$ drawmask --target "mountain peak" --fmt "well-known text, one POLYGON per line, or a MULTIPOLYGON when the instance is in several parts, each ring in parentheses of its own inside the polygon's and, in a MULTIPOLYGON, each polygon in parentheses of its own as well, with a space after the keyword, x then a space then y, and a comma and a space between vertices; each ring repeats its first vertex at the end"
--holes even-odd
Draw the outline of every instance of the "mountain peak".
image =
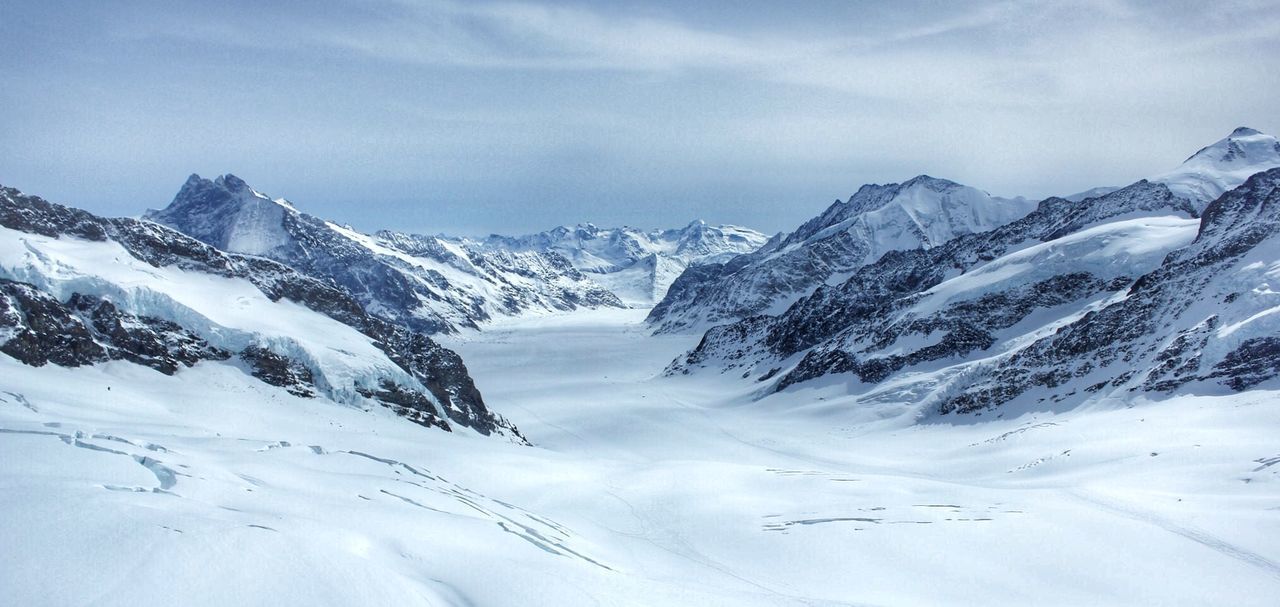
POLYGON ((252 189, 244 180, 233 174, 227 173, 215 179, 213 183, 234 192, 248 190, 252 191, 252 189))
POLYGON ((1173 171, 1150 178, 1152 182, 1164 183, 1178 196, 1190 200, 1202 209, 1206 205, 1226 192, 1242 184, 1253 174, 1280 166, 1280 142, 1275 137, 1244 126, 1235 129, 1229 136, 1199 150, 1173 171))
POLYGON ((168 207, 157 211, 148 211, 144 217, 148 220, 167 225, 218 248, 234 252, 262 255, 288 240, 282 226, 285 214, 293 208, 283 200, 276 201, 254 190, 241 178, 229 173, 210 181, 196 174, 191 174, 168 207))

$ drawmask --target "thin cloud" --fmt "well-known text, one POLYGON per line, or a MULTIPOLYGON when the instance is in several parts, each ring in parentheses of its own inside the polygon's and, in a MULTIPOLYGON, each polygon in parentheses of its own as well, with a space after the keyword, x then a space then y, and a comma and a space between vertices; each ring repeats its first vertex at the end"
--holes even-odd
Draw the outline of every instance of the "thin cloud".
MULTIPOLYGON (((391 1, 332 22, 283 14, 274 19, 235 22, 206 19, 178 31, 156 20, 130 36, 196 37, 208 43, 287 51, 316 50, 356 54, 370 59, 433 66, 532 71, 561 70, 669 73, 691 70, 718 70, 734 72, 769 81, 822 87, 857 95, 889 99, 909 99, 944 94, 953 102, 1020 103, 1045 102, 1105 76, 1108 64, 1134 64, 1145 58, 1190 55, 1189 60, 1224 45, 1273 40, 1280 32, 1280 22, 1270 2, 1234 2, 1215 10, 1237 18, 1198 24, 1193 33, 1159 6, 1140 7, 1116 0, 1055 4, 1003 1, 971 6, 962 14, 872 34, 854 32, 847 36, 801 40, 701 29, 676 21, 561 6, 511 2, 495 3, 415 2, 391 1), (963 35, 964 41, 937 41, 963 35)), ((1142 73, 1126 72, 1125 76, 1142 82, 1142 73)))
POLYGON ((643 221, 657 204, 680 206, 692 216, 782 230, 865 182, 901 180, 926 171, 1005 195, 1062 194, 1161 172, 1241 123, 1271 131, 1280 109, 1280 12, 1276 2, 1021 1, 903 2, 860 10, 857 3, 831 4, 828 13, 738 2, 723 17, 680 5, 636 10, 629 2, 587 4, 381 0, 316 0, 310 3, 162 2, 76 8, 19 0, 23 25, 0 23, 13 58, 0 66, 10 84, 0 99, 0 141, 16 152, 0 160, 15 183, 72 201, 118 201, 121 212, 135 212, 128 200, 162 205, 174 178, 193 172, 237 171, 266 180, 260 186, 373 228, 404 221, 403 204, 445 204, 451 221, 507 232, 583 220, 611 223, 643 221), (93 186, 74 192, 65 175, 93 175, 93 186), (357 217, 343 216, 352 197, 370 200, 357 217))

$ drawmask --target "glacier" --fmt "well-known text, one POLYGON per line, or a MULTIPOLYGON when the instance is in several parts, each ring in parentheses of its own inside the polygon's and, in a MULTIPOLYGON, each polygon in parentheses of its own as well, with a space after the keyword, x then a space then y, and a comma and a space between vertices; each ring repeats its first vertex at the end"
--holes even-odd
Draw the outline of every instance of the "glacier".
POLYGON ((568 226, 533 235, 473 239, 386 231, 368 233, 308 215, 231 177, 190 178, 173 204, 146 220, 105 218, 0 186, 0 512, 0 588, 18 605, 779 605, 1272 604, 1280 592, 1280 446, 1280 168, 1268 166, 1267 135, 1239 128, 1170 175, 1038 201, 996 198, 972 187, 928 176, 864 188, 791 232, 770 238, 747 229, 696 222, 673 231, 568 226))

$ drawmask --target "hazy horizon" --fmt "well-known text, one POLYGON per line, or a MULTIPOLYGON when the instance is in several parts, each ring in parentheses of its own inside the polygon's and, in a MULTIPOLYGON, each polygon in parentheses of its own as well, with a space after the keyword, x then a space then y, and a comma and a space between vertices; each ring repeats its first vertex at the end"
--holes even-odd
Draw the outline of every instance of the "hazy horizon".
POLYGON ((236 174, 262 192, 291 200, 306 212, 362 228, 469 234, 536 232, 564 224, 677 228, 695 219, 741 225, 768 233, 789 230, 865 183, 889 183, 928 173, 1006 196, 1037 198, 1126 183, 1164 171, 1241 125, 1276 134, 1280 103, 1280 13, 1275 2, 1159 3, 1108 1, 1061 3, 812 2, 801 6, 668 2, 470 3, 389 1, 260 5, 253 3, 142 2, 119 5, 17 1, 0 10, 6 87, 0 94, 0 183, 101 214, 132 215, 167 204, 189 174, 236 174))

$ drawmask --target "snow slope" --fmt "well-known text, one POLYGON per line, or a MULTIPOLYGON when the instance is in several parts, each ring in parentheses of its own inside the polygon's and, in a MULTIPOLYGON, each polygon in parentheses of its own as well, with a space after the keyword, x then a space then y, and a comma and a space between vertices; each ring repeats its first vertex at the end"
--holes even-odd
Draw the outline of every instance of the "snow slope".
POLYGON ((1153 182, 1164 183, 1176 194, 1192 201, 1201 208, 1228 191, 1237 187, 1254 174, 1270 169, 1280 167, 1280 139, 1247 127, 1241 127, 1234 130, 1229 136, 1202 149, 1190 157, 1174 170, 1148 179, 1153 182))
POLYGON ((202 363, 169 377, 120 361, 78 369, 26 367, 0 355, 0 584, 14 605, 187 605, 1026 605, 1270 605, 1280 590, 1280 522, 1272 511, 1280 496, 1279 395, 1274 385, 1240 395, 1097 401, 1067 412, 1048 408, 972 424, 915 424, 907 409, 851 407, 848 398, 826 388, 748 406, 739 384, 725 377, 655 378, 664 361, 692 344, 690 336, 648 336, 639 311, 593 311, 505 322, 457 343, 481 383, 538 446, 531 448, 424 430, 377 409, 366 412, 243 381, 243 374, 225 365, 202 363))
POLYGON ((306 356, 327 385, 330 398, 355 401, 357 387, 383 377, 402 382, 412 381, 369 338, 347 325, 288 300, 273 301, 247 281, 169 267, 156 268, 134 257, 118 243, 44 237, 0 227, 0 277, 36 285, 64 301, 76 293, 110 297, 122 307, 139 314, 167 319, 189 328, 217 347, 237 352, 257 342, 269 343, 284 353, 306 356))

